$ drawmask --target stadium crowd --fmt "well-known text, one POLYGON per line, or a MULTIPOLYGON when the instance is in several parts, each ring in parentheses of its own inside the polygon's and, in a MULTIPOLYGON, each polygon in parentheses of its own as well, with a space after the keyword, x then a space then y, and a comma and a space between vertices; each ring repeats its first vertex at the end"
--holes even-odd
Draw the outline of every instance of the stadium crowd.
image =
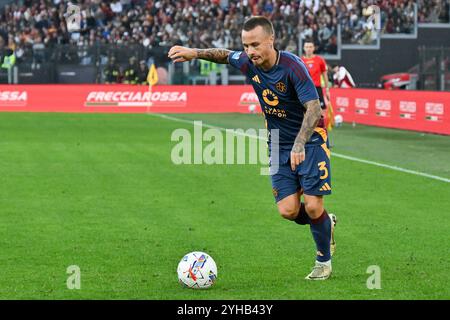
POLYGON ((410 34, 414 32, 415 14, 414 0, 405 0, 387 1, 389 0, 373 1, 364 0, 358 1, 354 0, 352 1, 343 1, 339 9, 338 18, 342 27, 342 40, 344 44, 372 44, 377 38, 377 33, 374 31, 376 20, 368 20, 366 12, 371 4, 376 4, 380 9, 380 15, 382 32, 389 34, 410 34))
MULTIPOLYGON (((316 44, 320 53, 335 53, 337 42, 337 26, 339 22, 343 26, 343 43, 365 43, 368 37, 366 18, 362 13, 368 5, 375 3, 381 7, 386 33, 411 33, 414 26, 414 0, 379 1, 363 0, 300 0, 292 1, 270 0, 261 1, 251 0, 228 1, 208 0, 175 1, 171 0, 113 0, 109 1, 91 0, 80 0, 82 18, 80 33, 68 33, 64 18, 66 3, 61 0, 17 0, 1 9, 0 28, 2 36, 0 47, 6 43, 13 48, 30 47, 37 49, 54 45, 70 43, 81 45, 92 45, 96 43, 133 44, 142 44, 146 47, 170 46, 176 43, 197 47, 217 47, 240 48, 240 28, 245 18, 251 15, 265 15, 272 19, 276 30, 278 47, 290 51, 298 52, 298 34, 303 38, 312 38, 316 44)), ((429 1, 419 0, 419 22, 448 22, 448 0, 435 0, 429 1)))
POLYGON ((450 0, 418 0, 418 23, 450 23, 450 0))

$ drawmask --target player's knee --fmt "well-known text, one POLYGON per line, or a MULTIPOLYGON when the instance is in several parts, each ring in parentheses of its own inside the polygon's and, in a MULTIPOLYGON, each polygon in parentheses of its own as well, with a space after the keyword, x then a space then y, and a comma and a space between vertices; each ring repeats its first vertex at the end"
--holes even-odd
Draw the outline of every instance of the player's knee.
POLYGON ((297 217, 299 210, 298 206, 292 205, 288 206, 283 206, 279 207, 279 212, 281 216, 285 219, 289 220, 293 220, 297 217))
POLYGON ((310 218, 315 219, 319 218, 322 214, 324 209, 322 203, 318 202, 308 202, 306 203, 305 204, 305 209, 307 213, 310 218))

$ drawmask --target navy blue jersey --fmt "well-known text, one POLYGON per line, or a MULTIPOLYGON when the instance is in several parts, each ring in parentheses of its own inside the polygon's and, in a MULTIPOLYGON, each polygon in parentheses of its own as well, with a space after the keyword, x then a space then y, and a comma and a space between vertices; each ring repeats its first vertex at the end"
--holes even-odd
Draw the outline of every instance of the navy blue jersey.
MULTIPOLYGON (((269 132, 269 146, 271 141, 270 132, 274 129, 278 129, 280 148, 285 149, 291 149, 295 140, 301 127, 305 111, 304 104, 309 101, 319 99, 317 91, 306 67, 300 58, 288 52, 282 51, 278 51, 277 63, 269 70, 265 71, 255 66, 244 51, 235 51, 230 53, 228 60, 230 65, 240 70, 250 81, 257 95, 266 120, 266 125, 269 132)), ((320 144, 324 142, 319 133, 316 130, 307 144, 320 144)))

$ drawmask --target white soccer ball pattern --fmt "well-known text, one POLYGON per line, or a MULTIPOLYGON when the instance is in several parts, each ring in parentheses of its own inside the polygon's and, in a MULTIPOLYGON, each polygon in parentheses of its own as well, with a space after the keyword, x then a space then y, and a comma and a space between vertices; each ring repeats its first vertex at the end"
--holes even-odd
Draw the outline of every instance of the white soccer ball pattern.
POLYGON ((178 275, 179 282, 185 286, 190 288, 197 289, 203 289, 208 288, 213 285, 217 277, 217 267, 215 262, 212 257, 207 254, 203 252, 192 252, 185 255, 181 260, 178 265, 177 271, 178 275))

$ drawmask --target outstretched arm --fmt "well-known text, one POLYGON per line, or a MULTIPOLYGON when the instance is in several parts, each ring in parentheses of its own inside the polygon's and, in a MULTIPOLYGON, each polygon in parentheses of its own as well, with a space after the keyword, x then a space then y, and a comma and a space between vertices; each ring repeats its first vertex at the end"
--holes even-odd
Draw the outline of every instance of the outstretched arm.
POLYGON ((321 109, 319 100, 311 100, 305 104, 306 112, 299 132, 295 140, 293 147, 291 151, 291 169, 294 170, 300 163, 304 161, 305 157, 305 146, 306 142, 310 139, 321 117, 321 109))
POLYGON ((227 64, 228 62, 228 57, 231 51, 226 49, 221 49, 216 48, 212 49, 195 49, 197 53, 197 57, 200 59, 222 64, 227 64))
POLYGON ((180 46, 174 46, 169 50, 168 57, 175 62, 182 62, 189 61, 193 59, 201 59, 217 63, 224 64, 228 64, 228 56, 231 52, 230 50, 218 48, 202 49, 189 48, 180 46))

